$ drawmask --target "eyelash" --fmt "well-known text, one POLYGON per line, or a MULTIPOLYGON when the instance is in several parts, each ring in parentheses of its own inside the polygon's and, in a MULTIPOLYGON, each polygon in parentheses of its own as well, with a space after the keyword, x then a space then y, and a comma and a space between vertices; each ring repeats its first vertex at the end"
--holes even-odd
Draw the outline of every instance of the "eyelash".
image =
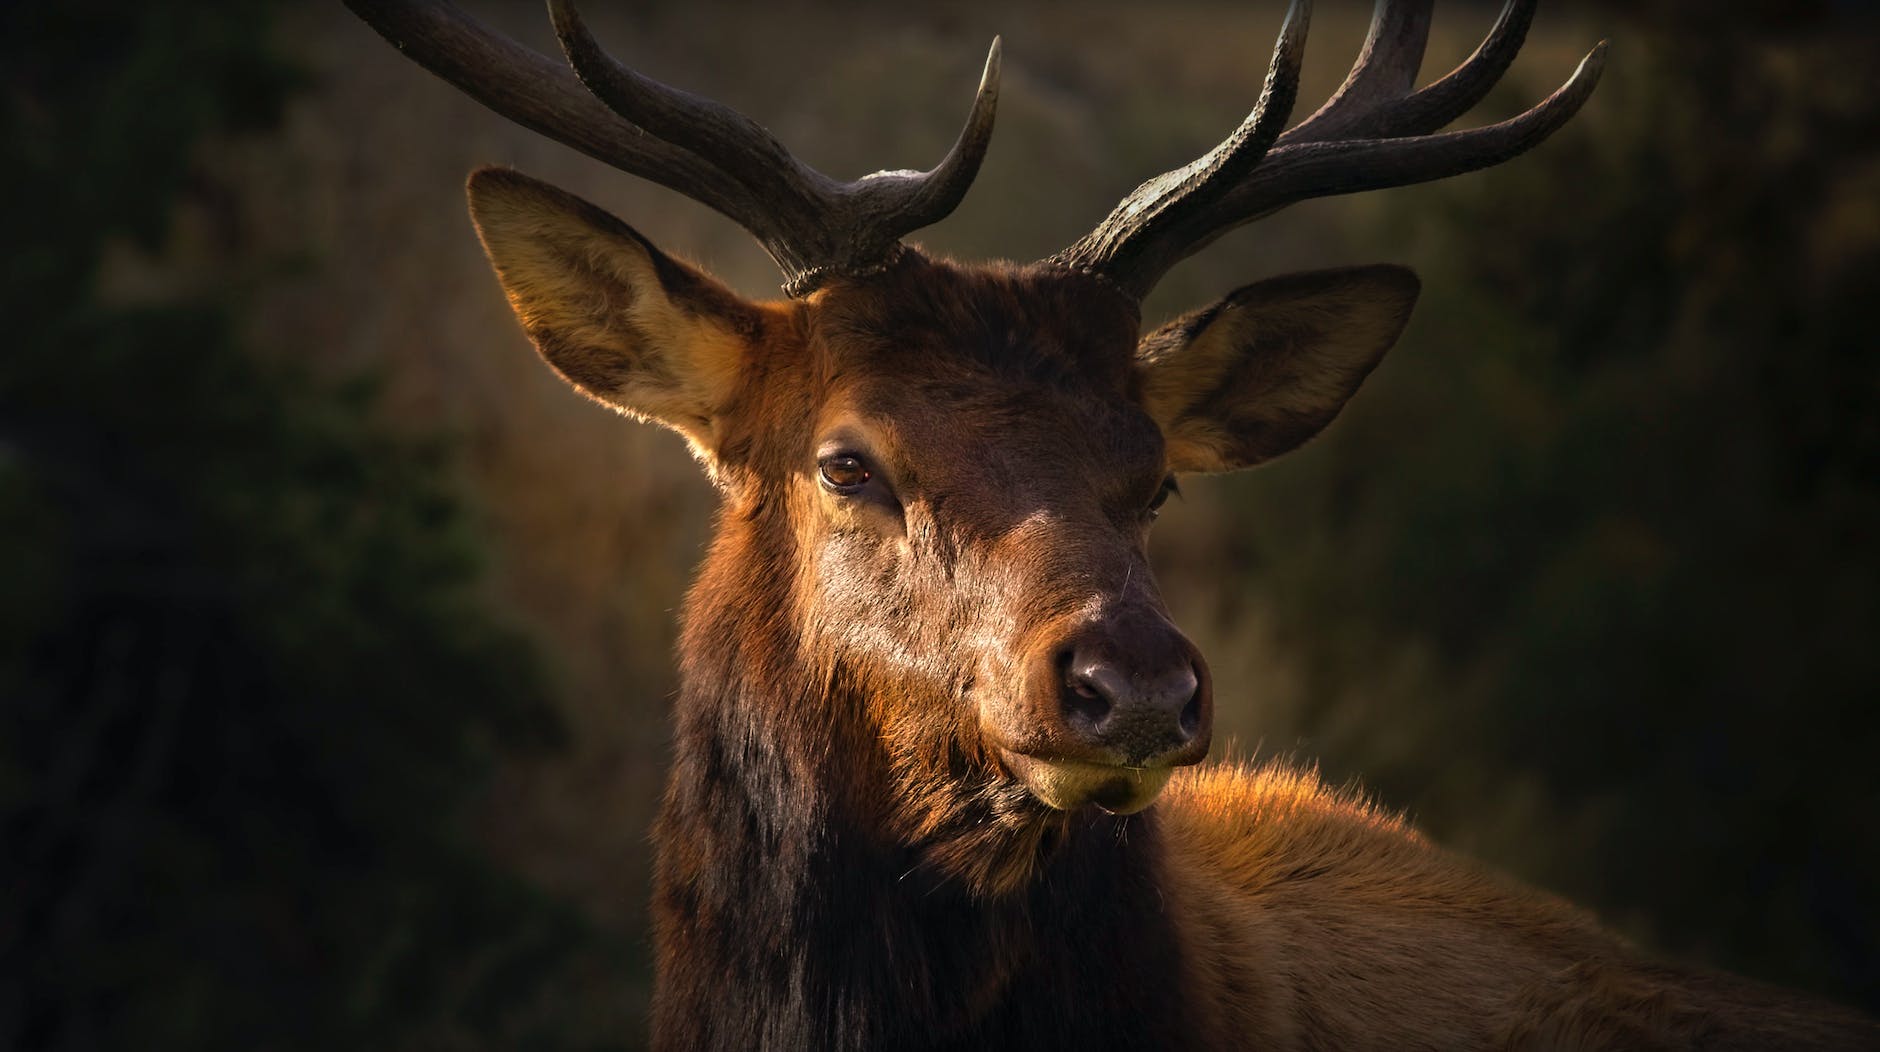
POLYGON ((1180 496, 1180 491, 1176 478, 1171 474, 1164 479, 1161 487, 1146 509, 1146 518, 1152 521, 1158 517, 1160 510, 1171 496, 1180 496))

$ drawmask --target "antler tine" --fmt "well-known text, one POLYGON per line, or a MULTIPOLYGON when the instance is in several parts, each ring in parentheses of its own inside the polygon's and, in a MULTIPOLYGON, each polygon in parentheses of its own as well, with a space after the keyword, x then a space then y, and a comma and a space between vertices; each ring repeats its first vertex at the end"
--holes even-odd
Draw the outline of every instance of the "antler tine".
POLYGON ((995 37, 968 120, 950 152, 930 172, 883 171, 843 184, 799 161, 769 132, 746 115, 719 102, 667 86, 615 60, 602 49, 569 0, 548 0, 551 20, 569 63, 584 84, 613 111, 659 138, 680 146, 714 165, 759 198, 772 234, 755 232, 786 272, 786 293, 805 296, 831 273, 862 272, 891 257, 901 236, 950 215, 970 188, 989 147, 998 96, 1001 44, 995 37))
POLYGON ((661 84, 608 57, 569 0, 548 0, 549 14, 569 65, 563 66, 488 29, 444 0, 345 0, 352 10, 413 59, 504 116, 621 169, 683 193, 736 221, 757 237, 786 274, 785 292, 804 296, 831 275, 859 275, 877 269, 897 256, 901 236, 941 219, 957 207, 977 173, 990 141, 998 95, 1000 44, 995 39, 968 122, 947 156, 930 172, 883 172, 841 183, 802 163, 757 122, 725 104, 661 84))
POLYGON ((1002 39, 996 35, 990 46, 980 85, 966 122, 953 147, 936 167, 922 174, 888 170, 863 177, 858 183, 880 191, 885 199, 899 201, 891 210, 905 226, 895 231, 896 237, 941 220, 956 208, 972 184, 987 153, 995 122, 1001 75, 1002 39))
POLYGON ((1523 44, 1537 6, 1537 0, 1509 0, 1503 6, 1492 29, 1475 51, 1449 74, 1414 93, 1387 98, 1343 126, 1333 128, 1317 126, 1317 116, 1288 131, 1281 139, 1282 144, 1349 138, 1396 137, 1427 134, 1445 126, 1479 103, 1508 70, 1523 44))
POLYGON ((1511 119, 1478 128, 1403 138, 1299 144, 1274 150, 1275 164, 1234 189, 1222 203, 1222 211, 1254 219, 1303 199, 1407 185, 1450 177, 1499 164, 1538 145, 1575 115, 1597 86, 1608 45, 1603 40, 1584 57, 1569 80, 1539 104, 1511 119))
POLYGON ((826 177, 798 161, 777 139, 751 118, 725 104, 671 87, 638 72, 607 55, 569 0, 547 0, 551 22, 569 65, 583 84, 610 109, 654 137, 687 150, 710 163, 748 188, 763 195, 782 193, 799 199, 819 197, 817 183, 831 183, 826 177))
POLYGON ((1051 259, 1069 267, 1104 271, 1127 271, 1134 256, 1149 250, 1158 233, 1208 211, 1233 185, 1253 172, 1281 134, 1295 101, 1311 12, 1311 0, 1293 0, 1272 55, 1261 96, 1253 110, 1228 138, 1194 162, 1146 181, 1129 194, 1095 230, 1051 259))
POLYGON ((1541 103, 1514 118, 1480 128, 1396 139, 1370 139, 1278 146, 1269 154, 1269 164, 1232 190, 1221 201, 1205 226, 1196 222, 1168 233, 1158 258, 1144 261, 1142 273, 1154 276, 1128 280, 1112 275, 1127 288, 1149 288, 1168 268, 1233 228, 1309 198, 1362 192, 1431 181, 1486 168, 1504 162, 1538 145, 1575 115, 1597 85, 1607 46, 1602 40, 1581 62, 1570 79, 1541 103))
POLYGON ((1342 85, 1321 108, 1283 137, 1286 142, 1308 133, 1313 140, 1345 137, 1356 123, 1378 105, 1398 99, 1412 89, 1426 49, 1433 0, 1412 0, 1406 3, 1378 0, 1363 48, 1342 85))
POLYGON ((1508 0, 1487 37, 1468 58, 1449 74, 1380 113, 1380 120, 1404 128, 1403 134, 1423 134, 1437 130, 1460 116, 1481 101, 1509 69, 1523 44, 1537 5, 1537 0, 1508 0))
POLYGON ((1410 92, 1427 35, 1430 0, 1379 1, 1364 53, 1338 93, 1313 116, 1267 145, 1256 165, 1226 176, 1217 187, 1196 188, 1185 182, 1207 159, 1143 185, 1091 233, 1050 260, 1106 277, 1130 295, 1142 298, 1170 267, 1230 229, 1304 199, 1412 184, 1474 171, 1505 161, 1537 145, 1576 113, 1598 83, 1606 47, 1603 41, 1588 54, 1568 81, 1541 103, 1509 121, 1471 130, 1431 135, 1479 100, 1508 68, 1532 18, 1533 0, 1509 0, 1488 37, 1458 69, 1420 91, 1410 92))

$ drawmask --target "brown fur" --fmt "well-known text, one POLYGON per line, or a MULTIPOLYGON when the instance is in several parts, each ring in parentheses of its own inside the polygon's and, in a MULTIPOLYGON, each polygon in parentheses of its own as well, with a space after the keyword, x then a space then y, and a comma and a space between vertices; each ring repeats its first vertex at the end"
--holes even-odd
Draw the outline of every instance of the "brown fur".
POLYGON ((1155 807, 1129 818, 1104 813, 1148 804, 1168 770, 1206 750, 1207 668, 1168 621, 1144 554, 1151 507, 1171 470, 1226 470, 1293 449, 1330 421, 1403 328, 1416 288, 1400 268, 1362 268, 1264 281, 1140 340, 1134 304, 1091 276, 1048 264, 960 266, 906 251, 878 275, 834 283, 807 302, 749 305, 591 206, 510 172, 472 178, 472 212, 507 293, 545 360, 593 398, 684 432, 725 495, 718 533, 684 609, 673 768, 657 829, 655 1043, 665 1048, 1874 1048, 1880 1033, 1850 1014, 1737 981, 1654 965, 1563 903, 1510 885, 1434 848, 1395 818, 1288 769, 1221 766, 1176 775, 1155 807), (1197 751, 1135 774, 1071 732, 1065 641, 1093 638, 1141 668, 1194 667, 1197 751), (871 473, 856 489, 820 483, 818 462, 832 450, 860 457, 871 473))
POLYGON ((1850 1049, 1875 1047, 1880 1030, 1842 1010, 1727 977, 1654 963, 1565 903, 1509 883, 1429 843, 1400 821, 1350 794, 1327 790, 1309 773, 1276 766, 1257 769, 1220 765, 1176 777, 1159 806, 1167 848, 1161 868, 1187 959, 1197 960, 1197 1002, 1209 1018, 1210 1046, 1275 1048, 1850 1049))

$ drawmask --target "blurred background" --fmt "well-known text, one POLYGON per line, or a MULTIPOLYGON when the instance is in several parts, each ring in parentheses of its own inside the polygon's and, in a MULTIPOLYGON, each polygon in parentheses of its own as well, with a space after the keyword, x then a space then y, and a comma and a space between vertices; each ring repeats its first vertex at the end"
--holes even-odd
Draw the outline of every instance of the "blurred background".
MULTIPOLYGON (((645 1042, 647 826, 664 775, 674 613, 707 532, 714 498, 676 437, 617 418, 571 393, 534 359, 475 245, 459 188, 473 165, 509 163, 589 197, 752 296, 776 295, 772 265, 728 220, 507 124, 409 63, 334 2, 73 2, 0 6, 6 334, 0 354, 0 1049, 623 1049, 645 1042)), ((1472 121, 1508 116, 1553 88, 1597 38, 1615 41, 1605 81, 1577 121, 1519 162, 1444 184, 1305 204, 1225 239, 1172 274, 1146 308, 1151 323, 1277 271, 1389 259, 1416 267, 1426 291, 1406 338, 1335 426, 1305 450, 1252 474, 1191 480, 1154 539, 1166 596, 1215 667, 1224 752, 1318 762, 1333 782, 1358 781, 1447 844, 1584 904, 1648 947, 1880 1010, 1880 360, 1870 321, 1880 288, 1880 28, 1871 2, 1546 4, 1520 63, 1472 121)), ((643 71, 749 111, 811 163, 838 175, 931 164, 951 144, 993 34, 1007 45, 999 131, 978 185, 955 217, 918 237, 940 252, 1037 258, 1071 242, 1137 182, 1210 148, 1252 104, 1281 12, 1279 2, 764 4, 589 1, 596 32, 643 71)), ((1361 41, 1369 7, 1326 4, 1315 19, 1302 114, 1337 85, 1361 41)), ((1439 8, 1426 79, 1467 54, 1494 18, 1489 6, 1450 1, 1439 8)), ((483 2, 471 9, 536 48, 553 47, 539 4, 483 2)))

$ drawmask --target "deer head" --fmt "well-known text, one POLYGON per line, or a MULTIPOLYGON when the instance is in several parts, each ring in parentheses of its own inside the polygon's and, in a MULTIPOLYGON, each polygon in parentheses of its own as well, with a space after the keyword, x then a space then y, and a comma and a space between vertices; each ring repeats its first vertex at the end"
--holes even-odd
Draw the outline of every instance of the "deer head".
MULTIPOLYGON (((1289 10, 1258 105, 1221 145, 1193 163, 1145 182, 1083 239, 1031 265, 953 263, 928 257, 899 239, 951 212, 971 182, 992 133, 1001 51, 995 41, 967 124, 952 152, 929 173, 886 172, 842 184, 806 167, 746 116, 639 75, 607 57, 565 0, 548 4, 568 67, 518 47, 441 2, 350 0, 353 8, 411 56, 506 116, 714 208, 749 228, 785 271, 785 301, 750 303, 585 201, 511 171, 486 168, 469 180, 470 211, 510 302, 546 362, 588 397, 682 433, 724 496, 719 535, 687 607, 682 653, 689 693, 720 696, 680 714, 723 748, 777 748, 831 782, 832 808, 986 893, 1021 880, 1058 815, 1093 804, 1123 814, 1149 806, 1174 767, 1197 762, 1209 751, 1212 699, 1206 662, 1170 621, 1145 558, 1146 532, 1181 474, 1247 468, 1300 446, 1332 420, 1405 327, 1419 286, 1398 266, 1360 267, 1262 280, 1143 336, 1138 303, 1168 268, 1227 230, 1302 199, 1437 179, 1499 163, 1537 144, 1576 112, 1597 82, 1599 49, 1545 102, 1499 125, 1440 133, 1493 86, 1519 50, 1534 4, 1511 2, 1479 49, 1450 75, 1414 91, 1431 3, 1380 3, 1364 51, 1339 92, 1288 131, 1309 13, 1304 1, 1289 10)), ((723 778, 710 756, 682 752, 676 777, 723 778)))

